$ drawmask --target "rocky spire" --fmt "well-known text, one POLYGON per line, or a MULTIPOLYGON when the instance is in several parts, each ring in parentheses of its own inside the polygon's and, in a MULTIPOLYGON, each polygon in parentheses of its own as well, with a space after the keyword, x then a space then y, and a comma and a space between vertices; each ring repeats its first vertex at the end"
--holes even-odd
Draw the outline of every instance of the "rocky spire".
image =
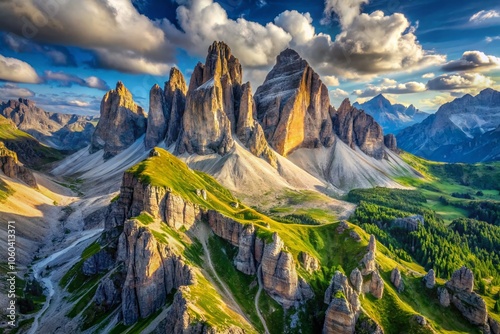
POLYGON ((128 147, 136 140, 146 132, 146 115, 143 109, 135 103, 129 90, 125 87, 121 81, 118 81, 115 89, 110 91, 105 94, 101 102, 100 113, 100 119, 95 131, 91 139, 90 152, 93 153, 104 148, 104 158, 109 158, 114 156, 128 147))
POLYGON ((171 68, 169 80, 165 84, 164 91, 157 85, 153 86, 150 92, 150 107, 148 117, 148 123, 145 141, 145 147, 149 149, 153 147, 164 139, 167 146, 177 141, 180 131, 182 117, 185 108, 187 88, 183 75, 177 68, 171 68))
POLYGON ((383 131, 379 124, 368 114, 351 106, 349 99, 345 99, 342 103, 338 110, 332 113, 333 127, 334 131, 340 139, 352 148, 358 147, 366 154, 379 159, 384 158, 384 140, 383 131))
POLYGON ((266 137, 271 146, 279 153, 285 156, 294 150, 303 147, 311 148, 323 146, 331 146, 334 140, 331 119, 329 115, 330 104, 327 87, 322 83, 318 74, 293 50, 287 49, 278 55, 276 64, 266 78, 265 82, 257 90, 255 96, 259 121, 261 122, 266 137))

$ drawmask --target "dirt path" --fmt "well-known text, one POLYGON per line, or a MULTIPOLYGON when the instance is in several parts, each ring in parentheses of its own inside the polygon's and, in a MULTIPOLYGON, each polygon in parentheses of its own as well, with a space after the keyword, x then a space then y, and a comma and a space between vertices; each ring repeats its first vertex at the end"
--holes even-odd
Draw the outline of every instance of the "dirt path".
POLYGON ((211 258, 211 254, 209 249, 207 245, 207 241, 209 236, 211 232, 205 224, 197 224, 195 234, 198 239, 202 245, 208 262, 209 267, 215 278, 219 284, 223 291, 225 295, 231 303, 232 309, 239 314, 251 325, 251 322, 241 308, 235 299, 233 295, 225 283, 221 280, 216 271, 213 265, 211 258))
POLYGON ((261 268, 261 264, 260 264, 257 271, 257 276, 259 288, 255 297, 254 303, 257 314, 264 328, 266 334, 270 333, 268 329, 267 325, 260 311, 258 304, 260 296, 261 293, 263 288, 262 289, 261 268))

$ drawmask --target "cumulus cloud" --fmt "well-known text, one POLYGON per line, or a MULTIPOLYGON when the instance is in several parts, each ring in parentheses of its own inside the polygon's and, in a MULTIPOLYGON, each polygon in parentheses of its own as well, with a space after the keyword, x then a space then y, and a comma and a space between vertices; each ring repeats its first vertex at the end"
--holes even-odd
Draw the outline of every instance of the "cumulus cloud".
POLYGON ((59 46, 55 46, 41 45, 33 42, 27 39, 22 38, 17 36, 13 34, 3 34, 2 40, 9 49, 16 52, 22 52, 31 53, 42 54, 49 58, 52 64, 56 66, 68 66, 73 67, 77 66, 76 60, 66 47, 59 46))
POLYGON ((398 82, 396 80, 388 78, 384 78, 379 82, 383 85, 394 85, 398 82))
POLYGON ((422 75, 422 78, 426 79, 430 79, 435 77, 435 74, 431 72, 430 73, 426 73, 422 75))
MULTIPOLYGON (((424 50, 418 42, 409 22, 403 14, 397 13, 387 16, 381 11, 376 11, 370 14, 359 14, 359 7, 347 8, 342 7, 344 2, 339 1, 331 8, 337 10, 342 27, 342 31, 332 40, 331 36, 321 33, 313 33, 311 38, 308 39, 304 36, 310 36, 314 28, 307 16, 296 11, 288 11, 281 14, 275 19, 275 23, 281 27, 293 37, 291 44, 295 46, 299 52, 321 72, 349 79, 374 76, 385 73, 418 69, 445 62, 445 56, 434 54, 424 50)), ((360 5, 359 1, 355 1, 349 5, 360 5)))
POLYGON ((428 81, 427 85, 426 85, 429 90, 443 91, 448 90, 475 89, 481 89, 493 86, 495 83, 492 79, 483 75, 479 73, 459 73, 455 74, 448 74, 442 75, 428 81))
POLYGON ((264 25, 241 18, 234 20, 230 19, 225 11, 219 4, 209 0, 193 0, 191 1, 177 1, 182 3, 177 9, 177 20, 182 32, 178 31, 172 24, 164 23, 164 29, 167 35, 178 45, 198 55, 205 55, 208 45, 215 40, 223 40, 229 45, 242 64, 248 67, 264 67, 274 63, 276 55, 288 46, 291 39, 290 35, 274 23, 268 23, 264 25))
POLYGON ((276 56, 287 47, 293 47, 322 75, 351 79, 373 77, 383 73, 413 70, 445 62, 444 56, 425 51, 416 39, 415 28, 403 14, 397 13, 386 16, 381 10, 369 14, 361 13, 361 6, 370 0, 326 0, 323 24, 329 21, 335 12, 341 27, 341 32, 333 38, 328 34, 316 33, 310 13, 300 13, 296 11, 286 11, 277 16, 272 23, 262 24, 240 18, 232 20, 221 6, 212 0, 175 0, 179 6, 176 10, 176 22, 171 22, 166 19, 154 21, 139 13, 129 0, 91 0, 82 2, 68 1, 54 3, 40 0, 27 0, 20 3, 9 1, 0 2, 0 13, 7 13, 0 22, 0 29, 5 30, 38 42, 75 46, 93 51, 95 58, 88 63, 94 67, 109 68, 124 72, 160 75, 167 73, 170 67, 175 61, 176 48, 182 48, 192 55, 203 57, 213 40, 222 40, 228 43, 246 70, 267 69, 274 64, 276 56))
POLYGON ((426 85, 418 82, 414 81, 410 82, 392 85, 386 86, 378 86, 370 85, 364 90, 359 89, 352 92, 359 97, 370 97, 375 96, 379 94, 389 93, 390 94, 406 94, 413 93, 422 92, 426 90, 426 85))
POLYGON ((471 22, 478 22, 496 18, 500 18, 500 12, 496 10, 482 10, 472 15, 469 20, 471 22))
MULTIPOLYGON (((158 64, 164 64, 175 60, 175 48, 166 37, 164 32, 159 26, 159 22, 150 20, 146 16, 139 14, 135 8, 129 0, 119 0, 101 1, 97 0, 81 1, 57 1, 27 0, 22 2, 0 1, 0 11, 3 15, 0 21, 0 29, 5 30, 36 41, 46 43, 75 46, 93 50, 106 50, 108 53, 96 52, 96 58, 100 58, 111 53, 116 57, 116 67, 126 64, 118 58, 128 58, 130 62, 136 61, 143 62, 143 70, 147 73, 158 74, 158 64)), ((126 66, 118 69, 126 71, 126 66)), ((103 59, 100 63, 106 63, 103 59)))
POLYGON ((6 57, 0 54, 0 80, 6 81, 28 83, 37 83, 41 81, 38 75, 34 69, 31 65, 23 61, 16 58, 6 57))
POLYGON ((369 0, 325 0, 324 16, 321 22, 323 24, 327 24, 331 22, 331 17, 335 14, 337 15, 342 27, 348 27, 360 13, 361 9, 361 5, 369 3, 369 0))
POLYGON ((330 94, 333 98, 342 99, 340 98, 345 98, 349 96, 349 93, 346 91, 339 88, 334 89, 336 90, 332 90, 331 89, 330 94))
POLYGON ((4 100, 22 98, 28 98, 33 96, 36 94, 31 90, 26 88, 20 87, 18 85, 11 83, 6 83, 2 85, 0 85, 0 100, 4 100))
POLYGON ((339 81, 337 77, 335 76, 331 76, 325 75, 327 76, 322 76, 321 78, 323 82, 326 86, 337 86, 339 85, 339 81))
POLYGON ((467 51, 463 53, 461 58, 457 60, 453 60, 447 63, 442 66, 442 70, 447 71, 460 71, 479 70, 483 70, 490 69, 496 67, 500 67, 500 58, 494 56, 488 55, 480 51, 467 51))
POLYGON ((44 73, 43 80, 46 82, 56 82, 62 87, 70 87, 74 84, 84 87, 93 88, 106 91, 110 89, 106 82, 100 78, 93 76, 84 79, 72 74, 65 73, 61 71, 45 71, 44 73))

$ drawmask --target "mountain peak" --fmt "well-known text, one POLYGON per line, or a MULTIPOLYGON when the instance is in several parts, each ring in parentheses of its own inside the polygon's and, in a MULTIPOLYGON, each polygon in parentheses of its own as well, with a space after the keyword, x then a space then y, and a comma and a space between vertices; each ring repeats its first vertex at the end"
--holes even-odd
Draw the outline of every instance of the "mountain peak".
POLYGON ((351 105, 349 98, 345 98, 342 102, 338 109, 339 111, 342 110, 347 110, 351 109, 352 106, 351 105))
POLYGON ((277 65, 280 64, 288 64, 303 60, 300 56, 295 50, 288 48, 284 50, 277 56, 277 65))
POLYGON ((203 79, 202 83, 204 83, 216 76, 221 77, 225 75, 228 75, 232 82, 241 85, 242 81, 242 68, 238 59, 233 56, 231 50, 228 45, 221 41, 216 41, 208 48, 208 53, 203 71, 203 79))

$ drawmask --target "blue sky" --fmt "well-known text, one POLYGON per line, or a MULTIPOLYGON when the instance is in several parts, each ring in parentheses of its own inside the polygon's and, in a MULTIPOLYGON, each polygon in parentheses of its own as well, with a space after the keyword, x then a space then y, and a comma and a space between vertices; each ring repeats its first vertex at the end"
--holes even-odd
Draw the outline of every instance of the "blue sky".
POLYGON ((45 110, 97 115, 102 96, 120 80, 130 89, 138 103, 147 109, 150 88, 167 80, 169 69, 176 65, 189 81, 191 71, 198 61, 204 61, 207 48, 215 40, 225 40, 243 65, 244 80, 251 81, 254 91, 274 64, 277 54, 287 47, 295 48, 321 76, 329 88, 332 104, 337 107, 345 97, 362 102, 382 92, 391 101, 414 105, 423 110, 433 112, 443 103, 468 93, 475 94, 487 87, 500 89, 500 3, 496 0, 465 2, 458 5, 456 1, 376 0, 278 1, 266 0, 118 0, 77 2, 56 0, 25 0, 0 2, 0 100, 21 97, 32 99, 45 110))

